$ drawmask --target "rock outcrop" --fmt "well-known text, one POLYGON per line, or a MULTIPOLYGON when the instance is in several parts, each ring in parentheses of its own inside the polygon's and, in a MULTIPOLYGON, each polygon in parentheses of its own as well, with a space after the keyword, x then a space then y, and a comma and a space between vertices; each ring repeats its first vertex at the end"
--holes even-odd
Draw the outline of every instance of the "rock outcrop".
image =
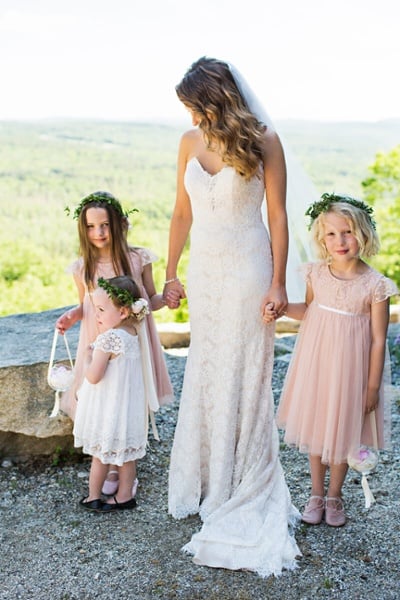
MULTIPOLYGON (((0 358, 0 453, 1 457, 51 454, 57 451, 63 451, 73 447, 72 428, 72 421, 66 416, 49 417, 54 403, 55 392, 47 384, 47 371, 54 331, 54 325, 58 317, 66 308, 61 308, 44 312, 12 315, 0 319, 0 337, 1 341, 0 358)), ((79 326, 74 326, 67 335, 72 354, 75 355, 79 331, 79 326)), ((64 344, 57 343, 57 359, 68 359, 64 344)))

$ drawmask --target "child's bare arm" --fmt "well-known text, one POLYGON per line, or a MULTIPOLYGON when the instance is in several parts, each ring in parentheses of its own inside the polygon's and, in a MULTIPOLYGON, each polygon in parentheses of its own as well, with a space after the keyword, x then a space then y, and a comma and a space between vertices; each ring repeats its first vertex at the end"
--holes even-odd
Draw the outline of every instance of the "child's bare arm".
POLYGON ((371 412, 376 408, 379 400, 379 391, 383 374, 385 354, 387 330, 389 321, 389 299, 371 305, 371 341, 367 390, 366 408, 366 412, 371 412))
POLYGON ((300 303, 288 303, 285 316, 287 316, 292 319, 297 320, 302 320, 307 309, 308 305, 304 302, 300 303))
POLYGON ((149 298, 150 302, 150 307, 152 311, 155 311, 160 309, 166 306, 166 302, 165 302, 162 294, 155 294, 149 298))
POLYGON ((142 276, 143 280, 143 284, 146 290, 150 302, 150 306, 149 308, 153 311, 159 310, 165 306, 165 302, 162 295, 157 293, 154 282, 151 262, 143 268, 142 276))
MULTIPOLYGON (((163 295, 156 292, 152 271, 152 264, 147 264, 144 268, 142 273, 143 283, 147 293, 149 297, 150 305, 150 309, 154 311, 158 310, 166 306, 167 302, 163 295)), ((170 303, 172 304, 174 308, 178 307, 180 303, 180 297, 178 293, 171 289, 168 293, 170 303)))
POLYGON ((314 297, 312 288, 310 284, 311 283, 307 283, 306 289, 305 302, 297 303, 289 303, 286 310, 286 316, 293 319, 298 320, 302 320, 305 314, 308 307, 311 303, 314 297))
POLYGON ((150 299, 157 294, 153 277, 152 264, 148 262, 143 268, 142 274, 143 284, 148 296, 150 299))
POLYGON ((85 377, 90 383, 95 384, 99 382, 103 377, 110 359, 113 356, 111 352, 107 353, 101 350, 93 350, 90 346, 87 350, 86 360, 87 359, 89 363, 85 373, 85 377))
POLYGON ((82 319, 83 311, 83 300, 85 292, 84 288, 82 284, 77 275, 73 275, 78 292, 80 304, 74 308, 70 309, 61 315, 56 322, 55 326, 59 333, 63 335, 65 332, 77 322, 82 319))

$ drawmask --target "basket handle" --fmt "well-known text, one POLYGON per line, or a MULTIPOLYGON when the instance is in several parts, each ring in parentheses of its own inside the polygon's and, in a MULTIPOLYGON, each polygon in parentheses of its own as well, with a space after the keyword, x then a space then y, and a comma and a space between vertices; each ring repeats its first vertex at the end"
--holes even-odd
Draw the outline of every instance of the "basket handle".
MULTIPOLYGON (((58 337, 58 333, 59 333, 57 329, 55 329, 53 339, 50 357, 49 361, 48 374, 49 377, 54 361, 55 353, 57 342, 58 337)), ((73 368, 73 362, 66 334, 63 335, 63 336, 71 368, 73 368)))
MULTIPOLYGON (((56 328, 54 332, 53 340, 50 357, 47 377, 49 381, 51 370, 53 366, 58 335, 58 331, 56 328)), ((51 418, 57 417, 59 413, 60 401, 60 394, 58 390, 55 393, 55 400, 53 408, 51 414, 48 416, 51 418)), ((74 366, 67 338, 65 334, 63 336, 67 352, 72 370, 74 366)))

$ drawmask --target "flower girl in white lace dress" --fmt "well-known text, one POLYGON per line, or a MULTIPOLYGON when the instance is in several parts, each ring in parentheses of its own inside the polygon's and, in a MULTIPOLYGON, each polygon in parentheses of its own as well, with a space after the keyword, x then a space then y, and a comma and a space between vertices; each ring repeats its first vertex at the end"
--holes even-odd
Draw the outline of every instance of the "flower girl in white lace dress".
POLYGON ((143 322, 149 311, 147 301, 140 297, 139 287, 128 275, 105 280, 101 278, 97 281, 99 286, 92 294, 100 333, 88 350, 88 362, 83 383, 78 391, 77 408, 73 432, 76 447, 83 447, 83 452, 92 456, 89 484, 89 494, 79 502, 84 509, 102 512, 134 508, 137 502, 132 496, 132 489, 136 474, 136 461, 145 455, 147 439, 149 411, 158 409, 158 403, 152 373, 146 328, 143 322), (105 502, 101 498, 101 489, 110 464, 119 466, 120 480, 117 494, 105 502))

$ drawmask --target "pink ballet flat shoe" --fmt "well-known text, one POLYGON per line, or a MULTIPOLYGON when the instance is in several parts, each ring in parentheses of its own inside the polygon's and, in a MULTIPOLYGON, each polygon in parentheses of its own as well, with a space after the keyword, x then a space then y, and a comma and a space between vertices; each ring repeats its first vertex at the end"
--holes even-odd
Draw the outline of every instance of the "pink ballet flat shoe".
POLYGON ((135 478, 132 488, 132 498, 135 498, 137 491, 138 485, 139 483, 137 478, 135 478))
POLYGON ((338 497, 327 497, 325 505, 325 522, 330 526, 335 527, 339 527, 344 525, 346 521, 344 506, 342 499, 338 497))
POLYGON ((321 523, 325 508, 324 497, 312 495, 309 500, 305 507, 304 511, 302 515, 301 520, 306 523, 312 525, 316 525, 321 523))
POLYGON ((114 474, 118 475, 118 471, 113 470, 109 472, 103 484, 102 491, 101 489, 102 493, 103 494, 107 496, 111 496, 115 495, 118 489, 119 484, 119 480, 118 477, 114 480, 112 480, 108 479, 108 475, 113 474, 114 474))

